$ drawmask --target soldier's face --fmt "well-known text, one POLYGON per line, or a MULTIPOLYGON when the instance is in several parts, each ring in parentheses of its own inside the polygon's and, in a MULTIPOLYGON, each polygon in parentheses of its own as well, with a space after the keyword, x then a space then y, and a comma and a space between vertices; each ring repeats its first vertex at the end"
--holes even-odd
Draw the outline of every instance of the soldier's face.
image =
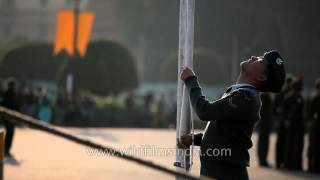
POLYGON ((241 73, 242 73, 248 76, 257 81, 263 82, 264 81, 267 79, 267 68, 268 64, 266 60, 262 57, 252 56, 248 60, 241 62, 240 66, 241 68, 241 73))

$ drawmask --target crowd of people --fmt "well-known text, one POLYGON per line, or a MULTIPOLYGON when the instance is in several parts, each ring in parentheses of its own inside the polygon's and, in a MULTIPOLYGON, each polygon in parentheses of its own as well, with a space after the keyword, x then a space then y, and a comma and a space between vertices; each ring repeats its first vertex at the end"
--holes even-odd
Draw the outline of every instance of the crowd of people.
POLYGON ((258 130, 259 134, 258 139, 258 145, 257 152, 260 166, 270 167, 267 157, 269 146, 269 136, 274 127, 277 135, 275 152, 276 168, 298 171, 303 171, 303 161, 305 157, 303 155, 303 148, 305 144, 305 135, 308 135, 308 148, 307 157, 308 164, 307 171, 313 173, 320 174, 320 143, 319 139, 320 135, 320 79, 315 81, 315 91, 310 94, 303 94, 303 82, 302 78, 290 76, 286 78, 286 83, 281 92, 272 97, 270 94, 266 93, 261 94, 262 107, 261 110, 261 119, 258 125, 258 130))
POLYGON ((9 78, 6 82, 7 88, 0 88, 3 89, 7 89, 2 95, 1 99, 5 99, 5 92, 10 91, 16 99, 10 101, 15 101, 16 106, 14 109, 19 111, 24 114, 29 115, 38 119, 46 123, 54 124, 59 125, 64 125, 73 119, 82 119, 84 118, 89 120, 93 118, 92 110, 94 107, 94 103, 91 97, 82 94, 78 94, 70 95, 64 91, 60 91, 56 93, 52 93, 46 85, 43 85, 35 89, 30 85, 23 85, 17 86, 17 81, 13 78, 9 78), (9 87, 12 86, 12 89, 9 87))
MULTIPOLYGON (((97 110, 97 106, 92 96, 86 95, 88 94, 76 93, 71 96, 63 91, 59 91, 55 93, 45 85, 34 87, 30 84, 20 83, 14 78, 9 78, 2 82, 0 88, 0 104, 5 107, 36 118, 44 123, 65 126, 82 126, 91 125, 95 126, 95 124, 90 124, 96 122, 97 110)), ((150 92, 147 93, 141 97, 134 94, 134 92, 129 92, 123 100, 124 106, 124 110, 127 112, 134 112, 139 111, 148 116, 142 116, 147 118, 149 123, 145 127, 166 127, 170 126, 174 127, 176 112, 176 103, 175 98, 150 92), (141 105, 136 101, 142 101, 141 105)), ((11 157, 10 151, 14 133, 15 124, 6 119, 2 119, 6 117, 0 117, 6 129, 5 146, 5 155, 11 157)), ((102 117, 102 118, 107 121, 111 119, 102 117)), ((121 98, 112 97, 120 101, 121 98)))
POLYGON ((167 94, 163 93, 155 93, 151 91, 150 91, 141 96, 137 95, 136 96, 133 92, 129 92, 126 96, 125 101, 124 99, 125 106, 128 111, 131 111, 136 108, 140 106, 143 112, 141 113, 145 114, 145 118, 149 119, 148 124, 149 127, 158 128, 171 128, 175 127, 176 119, 176 115, 177 103, 175 95, 175 93, 171 93, 167 94), (141 103, 138 102, 141 101, 141 103))
MULTIPOLYGON (((1 106, 14 110, 18 111, 22 113, 36 118, 40 120, 45 123, 51 124, 62 125, 68 125, 68 121, 69 122, 76 119, 79 120, 84 119, 88 120, 93 119, 93 112, 94 104, 91 98, 87 96, 76 95, 72 96, 68 96, 66 93, 60 92, 56 95, 53 95, 49 93, 47 86, 43 86, 38 88, 34 91, 30 85, 24 85, 19 88, 17 86, 17 81, 13 78, 9 78, 6 82, 6 88, 0 88, 1 92, 0 100, 1 106)), ((5 155, 11 157, 10 150, 14 133, 14 124, 7 119, 2 119, 6 117, 1 117, 4 125, 6 129, 5 144, 5 155)))

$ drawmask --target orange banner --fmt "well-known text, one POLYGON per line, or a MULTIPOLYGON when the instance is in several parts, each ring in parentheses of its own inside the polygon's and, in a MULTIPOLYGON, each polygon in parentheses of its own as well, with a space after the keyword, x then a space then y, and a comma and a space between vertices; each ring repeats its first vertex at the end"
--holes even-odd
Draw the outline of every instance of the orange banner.
POLYGON ((71 10, 59 10, 57 13, 57 14, 56 35, 54 49, 54 53, 55 55, 59 53, 61 50, 65 49, 65 50, 69 55, 73 55, 74 51, 73 43, 74 27, 74 12, 71 10))
POLYGON ((93 23, 94 19, 94 13, 88 12, 81 12, 79 16, 78 32, 77 47, 80 56, 84 56, 86 52, 87 46, 89 41, 93 23))
MULTIPOLYGON (((54 50, 54 55, 58 54, 61 50, 65 49, 66 52, 70 55, 74 55, 75 51, 74 50, 74 41, 73 41, 75 31, 74 24, 74 11, 72 10, 59 10, 57 13, 56 37, 55 41, 54 50)), ((80 14, 79 12, 77 33, 78 33, 77 39, 77 43, 76 47, 78 51, 80 56, 84 56, 86 52, 87 47, 92 29, 95 14, 91 12, 81 12, 80 14)))

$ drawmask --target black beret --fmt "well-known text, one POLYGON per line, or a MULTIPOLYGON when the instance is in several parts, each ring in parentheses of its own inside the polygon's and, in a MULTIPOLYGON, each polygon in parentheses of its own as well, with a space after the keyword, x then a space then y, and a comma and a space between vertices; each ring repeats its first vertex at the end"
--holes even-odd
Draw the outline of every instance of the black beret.
POLYGON ((262 86, 260 90, 263 92, 273 92, 275 93, 280 91, 285 81, 286 75, 285 71, 284 62, 283 58, 280 56, 279 52, 278 52, 274 50, 264 53, 263 57, 267 62, 267 71, 268 77, 267 79, 262 86))

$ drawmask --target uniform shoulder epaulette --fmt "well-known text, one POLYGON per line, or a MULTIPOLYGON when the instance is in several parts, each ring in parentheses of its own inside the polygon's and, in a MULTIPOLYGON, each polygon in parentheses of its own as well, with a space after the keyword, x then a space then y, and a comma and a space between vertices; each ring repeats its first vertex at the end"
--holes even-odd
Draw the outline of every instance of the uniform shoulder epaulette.
POLYGON ((237 89, 231 92, 231 95, 236 95, 238 94, 243 96, 245 100, 246 100, 250 101, 253 97, 253 95, 251 91, 251 90, 244 88, 240 88, 238 89, 237 89))

